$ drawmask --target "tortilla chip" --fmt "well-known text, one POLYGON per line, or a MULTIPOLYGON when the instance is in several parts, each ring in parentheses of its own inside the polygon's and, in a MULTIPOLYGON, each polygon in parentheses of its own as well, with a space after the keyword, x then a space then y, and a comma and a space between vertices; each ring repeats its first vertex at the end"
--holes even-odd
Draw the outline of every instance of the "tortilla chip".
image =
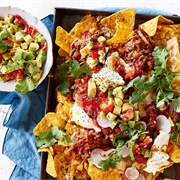
POLYGON ((70 110, 71 106, 68 106, 61 103, 58 103, 55 109, 55 112, 65 121, 67 121, 70 117, 70 110))
POLYGON ((163 24, 168 25, 173 24, 175 23, 171 20, 164 17, 160 15, 158 16, 157 16, 154 18, 138 26, 145 31, 149 36, 153 36, 155 35, 159 24, 163 24))
POLYGON ((55 178, 57 177, 57 173, 55 169, 54 160, 53 156, 54 152, 52 147, 48 147, 50 148, 43 148, 38 150, 38 152, 48 152, 47 162, 46 167, 46 172, 50 175, 55 178))
POLYGON ((94 165, 90 164, 88 168, 88 173, 91 178, 91 180, 104 180, 102 179, 107 180, 120 180, 122 176, 122 174, 116 169, 111 169, 107 171, 104 171, 101 169, 96 168, 94 165))
POLYGON ((66 179, 67 180, 74 180, 76 169, 76 167, 81 163, 78 161, 74 160, 70 160, 69 156, 64 152, 66 151, 60 152, 58 151, 54 158, 55 168, 57 172, 61 172, 57 174, 57 179, 60 180, 66 179))
POLYGON ((111 39, 107 40, 106 43, 108 45, 112 45, 112 43, 115 47, 116 46, 120 43, 124 42, 125 41, 130 37, 133 35, 133 29, 129 28, 129 26, 123 22, 120 22, 116 21, 116 31, 114 35, 111 39))
POLYGON ((116 21, 117 23, 121 22, 125 24, 127 28, 128 26, 130 30, 131 29, 134 29, 135 19, 135 15, 136 13, 134 9, 130 8, 127 9, 123 10, 122 10, 111 15, 102 19, 100 22, 102 25, 106 27, 115 32, 116 28, 116 21))
POLYGON ((167 49, 169 53, 169 58, 167 64, 168 70, 172 72, 180 72, 180 52, 179 48, 178 39, 175 37, 171 38, 171 39, 167 41, 167 49))
POLYGON ((95 17, 90 16, 86 16, 81 22, 77 23, 76 24, 70 32, 70 35, 74 36, 80 39, 82 39, 83 34, 87 31, 88 31, 93 28, 96 28, 97 26, 97 21, 95 17))
POLYGON ((39 136, 41 132, 46 132, 52 128, 54 126, 58 126, 60 128, 64 128, 65 126, 65 121, 57 114, 53 112, 48 112, 50 113, 47 113, 37 125, 34 129, 33 132, 36 136, 39 136))
POLYGON ((55 41, 56 45, 57 45, 62 48, 65 52, 69 53, 70 51, 70 46, 72 42, 76 39, 78 38, 70 34, 65 30, 61 27, 59 25, 56 29, 56 37, 55 41))
POLYGON ((174 142, 173 145, 172 149, 169 154, 171 160, 175 163, 180 163, 180 149, 174 142))

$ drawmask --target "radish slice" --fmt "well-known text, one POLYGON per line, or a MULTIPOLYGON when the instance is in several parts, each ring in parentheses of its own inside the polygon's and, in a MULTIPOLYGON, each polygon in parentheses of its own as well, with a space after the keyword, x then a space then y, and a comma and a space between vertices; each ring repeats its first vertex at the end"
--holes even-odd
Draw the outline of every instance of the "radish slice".
POLYGON ((121 149, 122 153, 122 157, 124 158, 128 156, 129 156, 129 150, 127 146, 128 145, 123 145, 121 149))
POLYGON ((145 122, 143 121, 138 121, 135 125, 135 129, 145 131, 147 128, 147 126, 145 122))
POLYGON ((112 122, 105 118, 103 118, 103 119, 98 116, 97 119, 97 121, 98 125, 104 128, 105 128, 111 127, 113 130, 114 126, 115 128, 116 122, 112 122))
POLYGON ((156 120, 158 125, 158 130, 161 130, 167 133, 169 133, 171 130, 171 125, 169 121, 166 116, 162 115, 158 115, 160 116, 157 116, 156 120))
POLYGON ((107 159, 108 155, 114 151, 116 150, 114 149, 110 149, 107 151, 105 151, 99 148, 94 149, 91 153, 91 160, 94 165, 99 168, 102 168, 98 165, 101 160, 103 160, 107 159))
POLYGON ((136 169, 132 167, 128 167, 125 171, 125 175, 127 179, 132 180, 136 180, 139 176, 139 171, 136 169))

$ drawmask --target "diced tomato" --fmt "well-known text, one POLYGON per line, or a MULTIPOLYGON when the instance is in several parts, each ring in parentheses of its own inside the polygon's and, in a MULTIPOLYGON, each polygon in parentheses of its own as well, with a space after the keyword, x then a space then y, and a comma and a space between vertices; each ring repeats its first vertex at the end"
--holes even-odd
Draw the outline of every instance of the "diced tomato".
POLYGON ((33 26, 29 25, 28 30, 28 34, 30 34, 31 36, 35 36, 34 35, 37 31, 37 29, 33 26))
POLYGON ((116 67, 117 61, 116 59, 112 58, 111 59, 111 65, 112 67, 116 67))
POLYGON ((173 143, 169 142, 167 146, 166 152, 168 153, 172 150, 173 146, 173 143))
POLYGON ((103 110, 104 113, 106 114, 110 112, 113 112, 114 108, 114 104, 113 103, 111 104, 104 109, 103 110))
POLYGON ((23 33, 31 35, 33 37, 37 31, 37 29, 33 26, 26 24, 25 23, 24 28, 22 31, 23 33))
POLYGON ((140 154, 136 154, 135 156, 135 160, 137 163, 141 163, 146 164, 146 161, 147 163, 148 158, 146 158, 142 155, 140 154))
POLYGON ((23 33, 27 34, 28 30, 28 24, 26 24, 25 23, 24 28, 22 31, 23 33))
POLYGON ((41 44, 41 49, 42 49, 47 51, 48 47, 47 41, 46 41, 42 43, 41 44))
POLYGON ((3 40, 10 44, 13 44, 13 41, 10 39, 5 39, 3 40))
POLYGON ((134 78, 135 76, 135 67, 133 65, 132 68, 129 72, 126 73, 125 78, 126 79, 130 79, 130 80, 134 78))
POLYGON ((144 139, 142 143, 139 144, 139 146, 146 147, 150 144, 152 140, 151 139, 147 137, 147 138, 144 139))
POLYGON ((18 26, 22 25, 23 23, 24 25, 24 21, 20 15, 17 14, 13 17, 15 17, 14 21, 14 25, 15 24, 18 26))
POLYGON ((19 69, 20 70, 13 71, 13 74, 16 80, 19 80, 23 78, 23 70, 19 69))
POLYGON ((105 48, 105 46, 103 42, 99 43, 95 43, 94 45, 94 49, 100 50, 104 50, 105 48))
POLYGON ((94 49, 91 49, 89 52, 89 54, 93 59, 97 59, 99 56, 98 51, 94 49))
POLYGON ((128 109, 127 111, 122 113, 120 116, 124 122, 125 122, 133 118, 134 117, 134 113, 133 109, 128 109))
POLYGON ((7 74, 3 77, 5 77, 5 81, 8 81, 14 79, 13 75, 11 74, 7 74))

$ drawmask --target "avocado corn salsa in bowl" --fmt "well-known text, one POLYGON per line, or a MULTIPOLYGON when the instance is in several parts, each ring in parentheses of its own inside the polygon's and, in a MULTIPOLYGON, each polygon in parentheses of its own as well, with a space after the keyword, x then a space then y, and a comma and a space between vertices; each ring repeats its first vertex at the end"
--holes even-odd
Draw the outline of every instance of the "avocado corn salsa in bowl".
POLYGON ((6 91, 12 91, 14 90, 23 94, 36 88, 45 77, 50 69, 52 65, 51 45, 51 39, 49 33, 46 28, 44 24, 34 17, 24 11, 17 8, 7 7, 9 8, 1 8, 0 19, 0 76, 1 90, 6 91), (47 57, 51 58, 51 59, 47 60, 47 57), (48 65, 50 67, 45 67, 48 65))
MULTIPOLYGON (((136 13, 134 9, 128 8, 112 14, 106 17, 102 16, 95 16, 87 15, 68 32, 61 26, 56 26, 56 36, 55 43, 59 48, 58 52, 57 65, 54 78, 57 85, 56 90, 56 99, 57 103, 53 112, 48 112, 34 129, 34 134, 37 136, 35 141, 39 152, 48 152, 46 170, 52 177, 59 179, 78 180, 84 179, 101 180, 141 180, 163 179, 165 175, 163 174, 164 170, 180 162, 180 128, 179 67, 180 53, 179 49, 180 31, 180 25, 160 15, 140 24, 135 28, 136 13)), ((175 176, 179 179, 178 167, 175 176)))

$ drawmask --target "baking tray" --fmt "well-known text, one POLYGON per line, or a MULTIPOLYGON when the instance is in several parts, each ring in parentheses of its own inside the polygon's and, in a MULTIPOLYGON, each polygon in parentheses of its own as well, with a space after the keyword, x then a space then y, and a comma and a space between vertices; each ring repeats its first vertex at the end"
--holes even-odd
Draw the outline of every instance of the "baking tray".
MULTIPOLYGON (((56 27, 59 26, 63 27, 65 30, 69 32, 77 22, 79 22, 85 15, 104 16, 108 16, 115 12, 116 11, 106 11, 96 10, 82 9, 60 8, 58 7, 54 9, 54 17, 53 32, 52 36, 53 48, 53 62, 54 62, 48 77, 48 82, 47 99, 46 108, 45 112, 53 112, 55 108, 56 104, 55 89, 54 74, 56 66, 56 59, 58 56, 58 51, 59 47, 55 44, 56 32, 56 27)), ((41 180, 50 179, 55 179, 46 173, 46 171, 47 153, 43 151, 41 161, 41 167, 40 178, 41 180)), ((136 14, 136 16, 135 29, 140 24, 148 20, 153 18, 158 15, 142 14, 136 14)), ((174 23, 179 23, 180 25, 180 17, 178 16, 163 16, 174 21, 174 23)), ((165 171, 165 174, 171 174, 173 179, 176 177, 174 177, 175 171, 172 167, 165 171)), ((178 168, 176 164, 176 168, 180 169, 180 165, 178 163, 178 168)))

